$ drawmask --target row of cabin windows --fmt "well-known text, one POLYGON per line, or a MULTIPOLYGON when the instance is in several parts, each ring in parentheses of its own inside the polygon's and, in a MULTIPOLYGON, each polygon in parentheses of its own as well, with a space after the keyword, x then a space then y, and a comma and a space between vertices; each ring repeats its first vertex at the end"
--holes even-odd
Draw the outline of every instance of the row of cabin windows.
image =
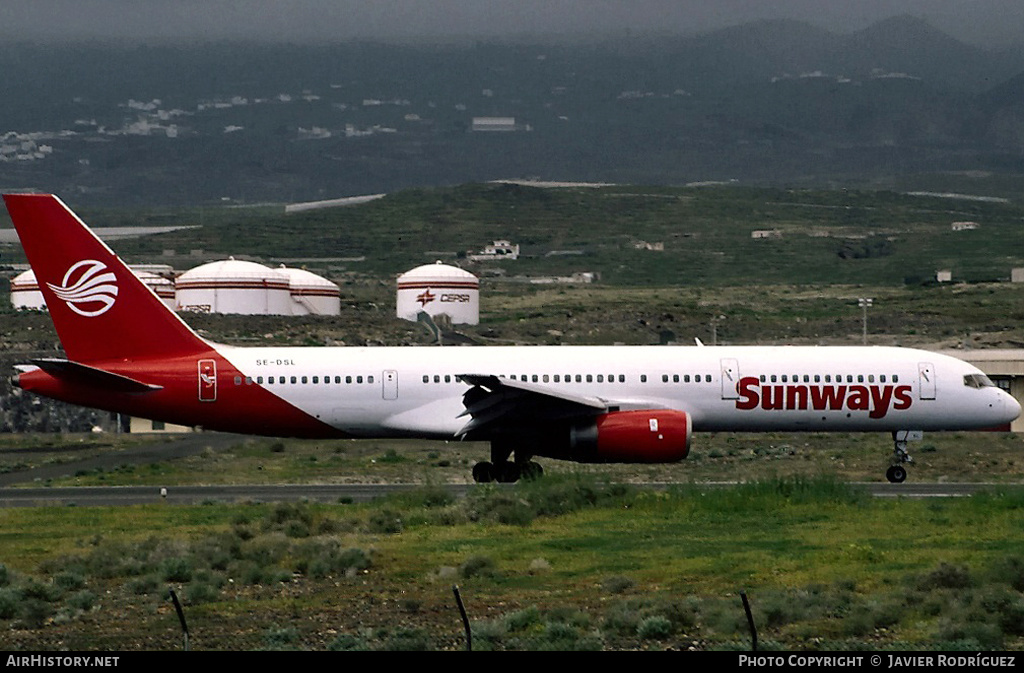
POLYGON ((331 384, 333 379, 333 384, 353 384, 374 383, 374 376, 351 375, 345 376, 293 376, 268 376, 265 381, 264 376, 248 377, 234 376, 234 382, 235 386, 246 385, 250 385, 254 383, 261 385, 265 382, 270 385, 295 384, 331 384))
MULTIPOLYGON (((671 377, 671 383, 691 383, 691 375, 687 374, 682 375, 674 374, 671 377)), ((697 383, 705 382, 710 384, 712 381, 712 376, 708 374, 703 375, 697 374, 692 376, 692 382, 697 383)), ((669 382, 670 376, 666 374, 662 374, 662 382, 665 383, 669 382)))
MULTIPOLYGON (((265 382, 270 385, 297 384, 332 384, 353 384, 374 383, 374 376, 351 375, 343 376, 283 376, 255 377, 234 377, 234 385, 250 385, 254 382, 262 386, 265 382)), ((767 375, 762 374, 759 378, 762 383, 812 383, 843 383, 845 378, 845 383, 876 383, 876 375, 832 375, 828 374, 802 375, 767 375)), ((536 383, 561 383, 626 382, 626 376, 621 374, 594 374, 514 375, 508 376, 513 380, 530 381, 536 383)), ((661 378, 663 383, 711 383, 713 379, 711 374, 671 374, 663 374, 661 378)), ((448 374, 444 375, 422 376, 423 383, 450 383, 459 381, 458 376, 448 374)), ((877 375, 878 383, 899 383, 899 375, 877 375)), ((644 374, 640 376, 640 383, 647 383, 648 377, 644 374)))
MULTIPOLYGON (((626 383, 626 375, 620 374, 580 374, 528 375, 524 374, 518 375, 512 374, 507 377, 513 380, 527 381, 537 383, 584 383, 606 383, 626 383)), ((439 383, 443 382, 448 383, 459 380, 457 376, 436 374, 432 375, 423 375, 422 379, 423 383, 439 383)), ((662 382, 691 383, 691 375, 674 375, 662 374, 662 382)), ((702 375, 692 375, 692 382, 699 383, 703 381, 708 383, 712 382, 712 376, 708 374, 702 375)), ((647 383, 648 377, 644 374, 639 377, 640 383, 647 383)))
MULTIPOLYGON (((767 375, 762 374, 759 378, 762 383, 768 382, 773 383, 781 382, 806 383, 844 383, 844 375, 832 375, 828 374, 822 375, 818 374, 812 375, 805 374, 801 375, 767 375)), ((876 383, 876 375, 872 374, 866 375, 858 375, 846 374, 845 383, 876 383)), ((882 374, 877 376, 878 383, 889 383, 899 383, 899 376, 895 374, 889 376, 882 374)))

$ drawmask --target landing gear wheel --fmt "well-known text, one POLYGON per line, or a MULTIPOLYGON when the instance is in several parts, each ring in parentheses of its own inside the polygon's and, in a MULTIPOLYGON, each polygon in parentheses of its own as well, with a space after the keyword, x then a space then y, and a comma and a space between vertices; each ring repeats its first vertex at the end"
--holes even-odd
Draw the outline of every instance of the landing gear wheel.
POLYGON ((495 473, 494 466, 489 461, 483 461, 475 464, 472 470, 472 474, 474 482, 479 483, 489 483, 495 480, 495 473))
POLYGON ((907 477, 907 471, 904 465, 914 462, 907 451, 908 441, 918 441, 923 437, 920 431, 905 431, 896 431, 892 433, 894 444, 893 455, 891 460, 891 464, 886 473, 887 480, 891 483, 903 483, 907 477))
POLYGON ((506 461, 503 463, 495 466, 496 480, 501 483, 513 483, 519 480, 521 473, 519 465, 514 462, 506 461))
POLYGON ((543 475, 543 469, 541 465, 533 460, 521 465, 521 478, 525 480, 533 480, 541 478, 543 475))
POLYGON ((903 483, 907 476, 907 470, 901 465, 894 465, 889 467, 886 473, 886 477, 890 483, 903 483))

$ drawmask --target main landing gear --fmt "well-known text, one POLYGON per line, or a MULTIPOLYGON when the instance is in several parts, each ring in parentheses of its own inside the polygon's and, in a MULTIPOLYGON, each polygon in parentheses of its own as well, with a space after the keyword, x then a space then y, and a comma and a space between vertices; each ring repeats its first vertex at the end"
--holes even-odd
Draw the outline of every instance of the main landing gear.
POLYGON ((472 471, 473 480, 477 483, 488 483, 492 482, 513 483, 521 479, 535 479, 543 476, 543 468, 539 463, 530 460, 531 456, 517 452, 516 460, 510 460, 512 448, 503 442, 491 442, 491 461, 483 461, 475 464, 472 471))
POLYGON ((890 467, 886 470, 886 478, 891 483, 903 483, 906 479, 907 475, 907 471, 903 464, 908 464, 913 462, 913 460, 907 451, 908 441, 920 441, 923 437, 922 431, 896 431, 892 433, 894 444, 894 449, 890 467))

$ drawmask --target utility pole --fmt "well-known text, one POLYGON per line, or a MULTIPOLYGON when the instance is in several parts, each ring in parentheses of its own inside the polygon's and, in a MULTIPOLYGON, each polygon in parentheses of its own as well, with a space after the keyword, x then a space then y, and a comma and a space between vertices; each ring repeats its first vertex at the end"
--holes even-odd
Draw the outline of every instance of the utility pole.
POLYGON ((873 298, 858 298, 858 304, 862 309, 863 318, 862 319, 863 330, 862 335, 862 341, 864 345, 867 345, 867 309, 873 305, 873 298))

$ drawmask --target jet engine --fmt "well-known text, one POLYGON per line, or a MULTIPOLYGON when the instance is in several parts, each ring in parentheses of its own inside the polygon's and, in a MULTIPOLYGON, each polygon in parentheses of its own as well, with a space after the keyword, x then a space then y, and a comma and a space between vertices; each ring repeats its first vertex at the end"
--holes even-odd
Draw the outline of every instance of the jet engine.
POLYGON ((688 455, 692 430, 692 421, 687 413, 676 410, 655 409, 647 410, 615 411, 603 414, 583 423, 577 423, 569 428, 567 445, 545 447, 535 454, 556 458, 591 463, 662 463, 679 461, 688 455))

